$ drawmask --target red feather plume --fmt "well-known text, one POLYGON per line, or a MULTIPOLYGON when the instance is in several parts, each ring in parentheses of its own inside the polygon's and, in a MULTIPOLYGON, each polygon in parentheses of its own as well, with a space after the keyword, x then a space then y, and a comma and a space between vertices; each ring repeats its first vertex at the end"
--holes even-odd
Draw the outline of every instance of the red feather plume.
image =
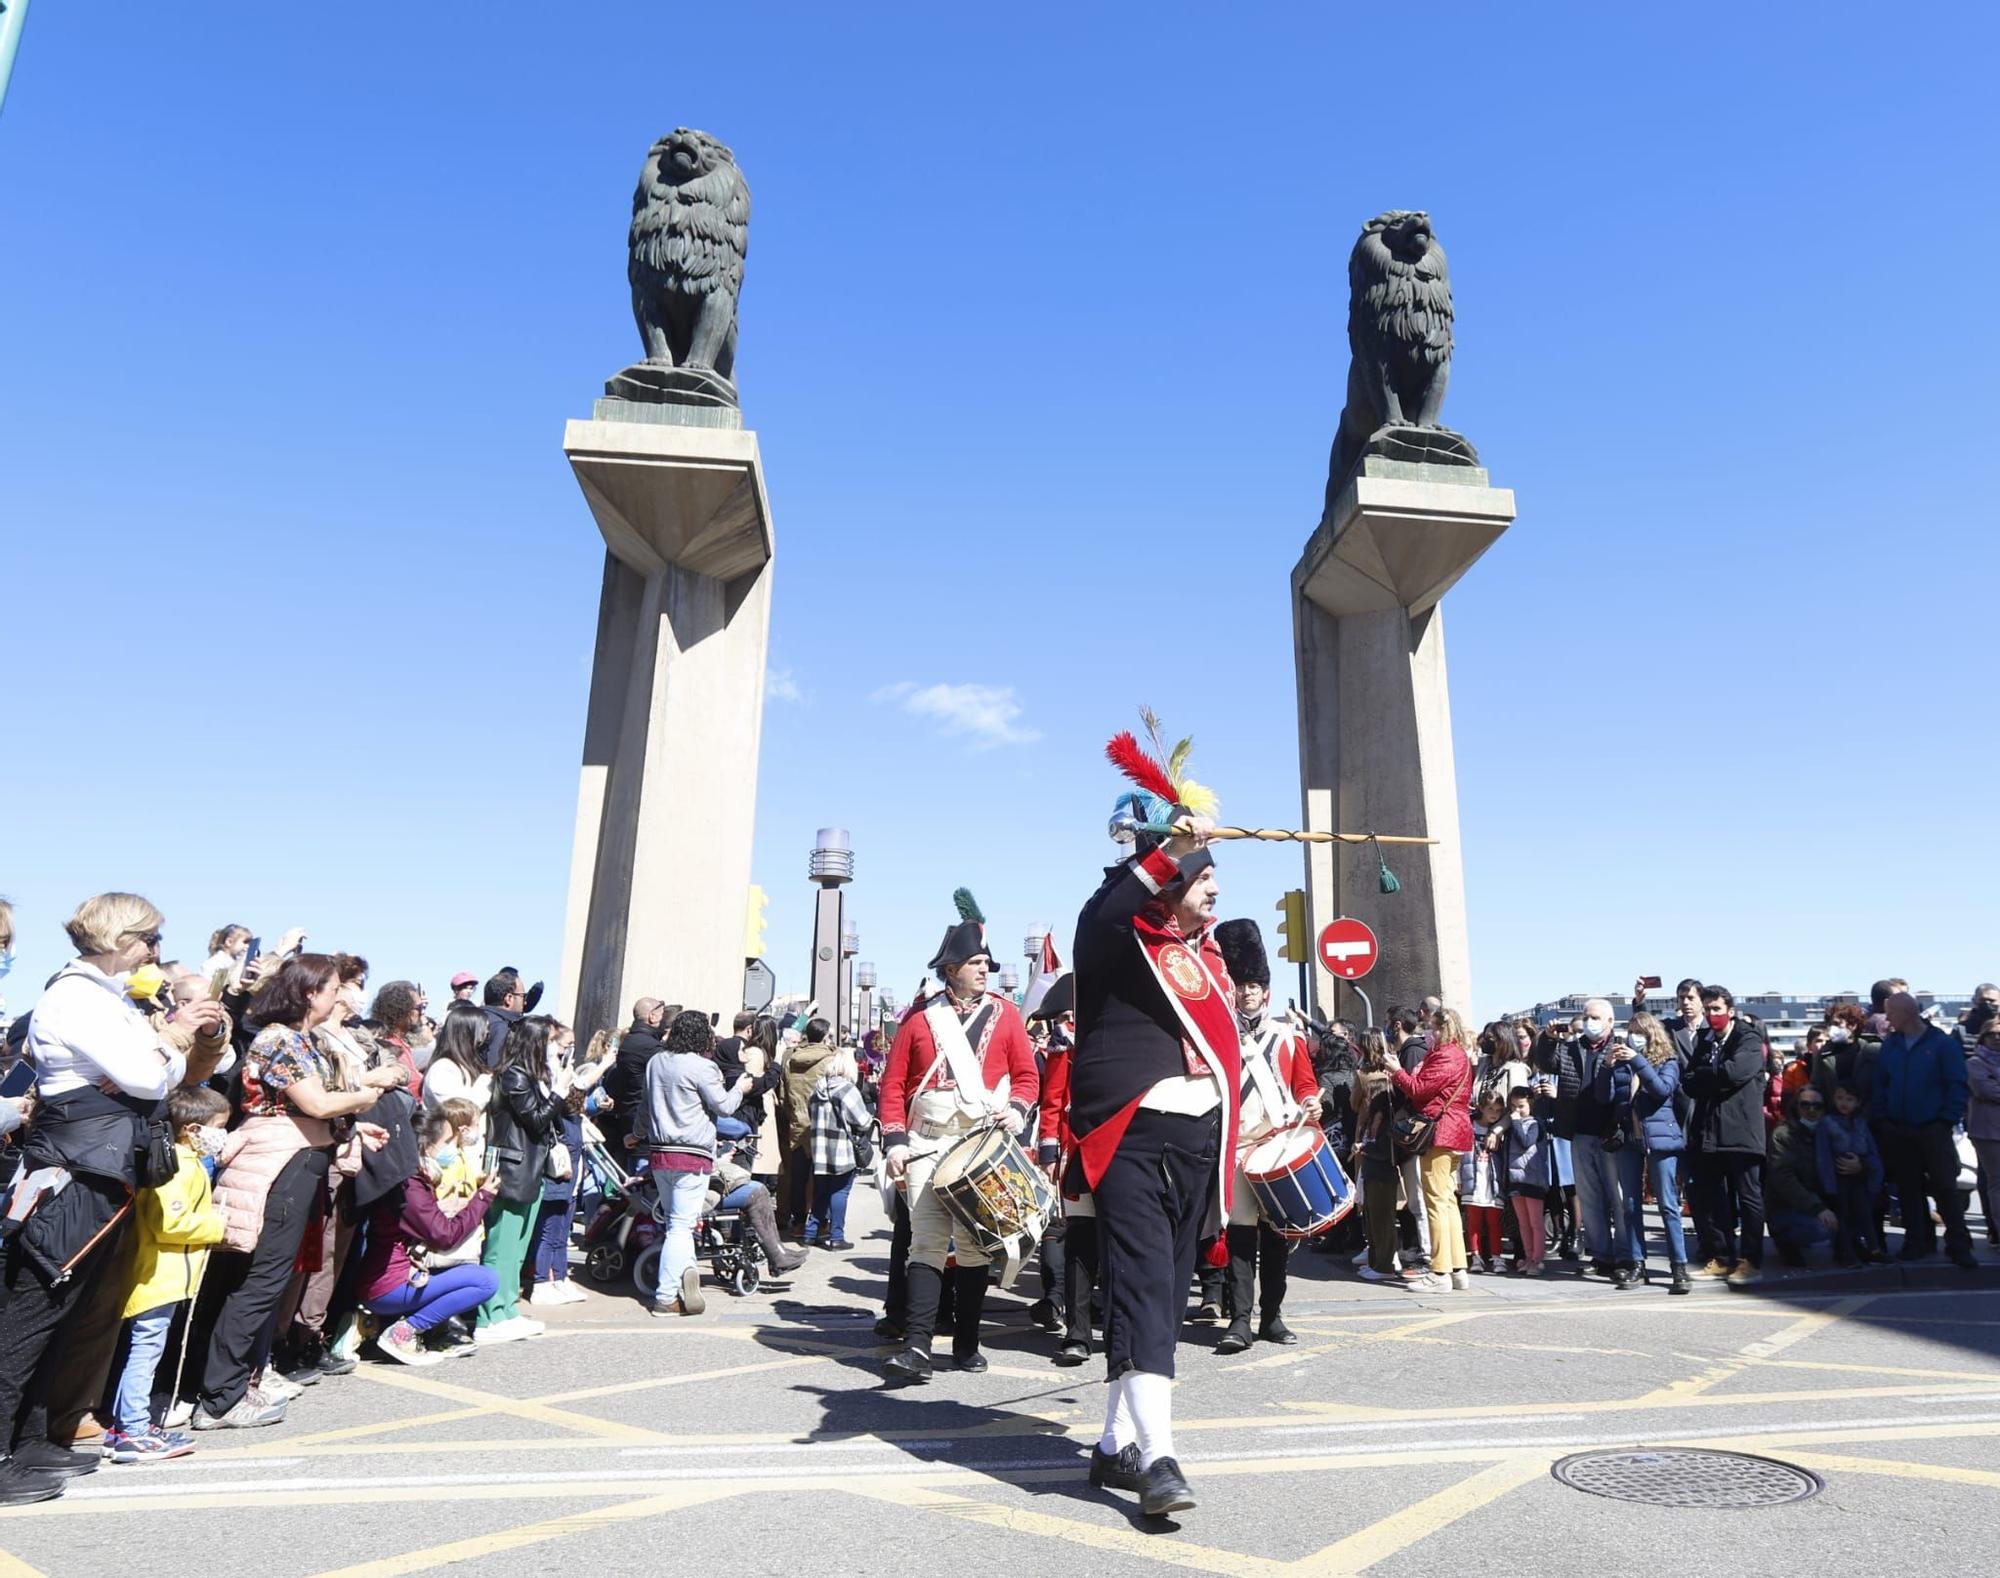
POLYGON ((1175 788, 1163 765, 1144 751, 1131 731, 1120 731, 1106 744, 1105 753, 1109 762, 1138 787, 1171 804, 1177 800, 1175 788))

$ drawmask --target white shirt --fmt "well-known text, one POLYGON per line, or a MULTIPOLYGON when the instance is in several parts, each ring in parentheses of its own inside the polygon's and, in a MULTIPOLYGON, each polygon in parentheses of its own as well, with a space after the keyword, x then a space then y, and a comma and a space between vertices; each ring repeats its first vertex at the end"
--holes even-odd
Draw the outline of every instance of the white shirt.
POLYGON ((37 1070, 37 1092, 43 1099, 95 1085, 108 1078, 133 1097, 159 1099, 181 1083, 186 1069, 185 1057, 155 1032, 139 1008, 125 996, 125 977, 113 977, 79 959, 65 967, 43 994, 32 1012, 27 1048, 37 1070))

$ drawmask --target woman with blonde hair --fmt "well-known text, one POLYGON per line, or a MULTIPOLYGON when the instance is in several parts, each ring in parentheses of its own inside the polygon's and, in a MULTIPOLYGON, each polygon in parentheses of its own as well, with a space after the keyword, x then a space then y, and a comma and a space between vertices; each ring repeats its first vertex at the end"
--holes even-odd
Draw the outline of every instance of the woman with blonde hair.
POLYGON ((1393 1066, 1391 1079, 1418 1122, 1429 1126, 1419 1158, 1419 1174, 1431 1244, 1431 1270, 1415 1284, 1428 1292, 1469 1289, 1468 1261, 1457 1196, 1459 1160, 1473 1145, 1471 1118, 1466 1097, 1472 1081, 1472 1064, 1465 1050, 1469 1038, 1459 1014, 1450 1007, 1440 1007, 1433 1017, 1434 1043, 1413 1073, 1393 1066))
POLYGON ((813 1201, 805 1226, 804 1241, 835 1252, 853 1248, 844 1233, 850 1191, 860 1164, 860 1150, 868 1146, 873 1119, 856 1085, 857 1063, 853 1050, 844 1046, 826 1061, 810 1092, 808 1102, 810 1155, 813 1177, 813 1201))
MULTIPOLYGON (((1643 1142, 1645 1172, 1660 1213, 1669 1252, 1670 1273, 1669 1294, 1685 1295, 1691 1292, 1680 1198, 1680 1166, 1686 1140, 1676 1109, 1681 1069, 1672 1041, 1661 1022, 1648 1011, 1633 1012, 1625 1031, 1625 1047, 1612 1055, 1613 1070, 1629 1067, 1636 1080, 1633 1108, 1643 1142)), ((1644 1280, 1643 1207, 1635 1190, 1629 1204, 1628 1240, 1644 1280)))

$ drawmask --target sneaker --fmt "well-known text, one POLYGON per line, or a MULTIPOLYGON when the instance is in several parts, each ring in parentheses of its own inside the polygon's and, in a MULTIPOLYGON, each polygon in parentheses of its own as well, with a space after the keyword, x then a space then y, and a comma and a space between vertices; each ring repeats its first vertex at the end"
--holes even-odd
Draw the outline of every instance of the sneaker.
POLYGON ((527 1299, 531 1305, 546 1306, 567 1302, 558 1291, 561 1285, 553 1281, 536 1281, 527 1299))
POLYGON ((268 1399, 277 1402, 288 1402, 303 1394, 304 1388, 271 1369, 267 1369, 254 1387, 268 1399))
POLYGON ((391 1358, 407 1365, 420 1366, 441 1362, 441 1356, 430 1352, 424 1347, 417 1332, 407 1321, 397 1321, 378 1337, 377 1343, 383 1352, 391 1358))
POLYGON ((62 1496, 67 1481, 58 1476, 30 1471, 16 1466, 11 1460, 0 1456, 0 1506, 19 1506, 48 1500, 62 1496))
POLYGON ((1727 1285, 1733 1288, 1749 1286, 1760 1282, 1762 1275, 1761 1268, 1754 1266, 1746 1260, 1738 1262, 1727 1278, 1727 1285))
POLYGON ((1405 1286, 1414 1291, 1436 1293, 1451 1292, 1450 1278, 1429 1272, 1425 1272, 1417 1276, 1405 1279, 1405 1286))
POLYGON ((1450 1283, 1453 1291, 1466 1291, 1470 1288, 1468 1270, 1461 1269, 1450 1272, 1450 1283))
POLYGON ((1367 1265, 1370 1259, 1370 1251, 1365 1247, 1351 1258, 1350 1264, 1358 1268, 1367 1265))
POLYGON ((116 1428, 106 1432, 100 1441, 100 1451, 103 1458, 114 1464, 129 1464, 139 1460, 138 1438, 116 1428))
POLYGON ((1406 1286, 1405 1280, 1397 1274, 1378 1271, 1365 1264, 1359 1268, 1357 1274, 1360 1279, 1371 1283, 1406 1286))
POLYGON ((1712 1258, 1701 1267, 1697 1274, 1706 1277, 1721 1279, 1729 1277, 1735 1268, 1735 1263, 1712 1258))
POLYGON ((164 1427, 171 1431, 178 1431, 190 1423, 195 1407, 193 1400, 177 1400, 168 1411, 163 1421, 164 1427))
POLYGON ((315 1365, 321 1376, 341 1376, 353 1372, 357 1367, 357 1362, 354 1358, 338 1354, 330 1348, 320 1354, 315 1365))
POLYGON ((705 1311, 705 1299, 701 1291, 699 1266, 691 1264, 684 1269, 679 1283, 682 1312, 689 1315, 699 1315, 705 1311))
POLYGON ((197 1408, 191 1421, 192 1429, 198 1431, 228 1428, 253 1428, 276 1424, 284 1419, 287 1405, 283 1403, 259 1402, 253 1392, 247 1392, 239 1402, 222 1415, 214 1415, 204 1406, 197 1408))
POLYGON ((134 1462, 163 1461, 188 1455, 196 1449, 194 1441, 184 1436, 151 1429, 140 1435, 123 1437, 127 1456, 112 1458, 114 1462, 134 1462))
POLYGON ((101 1450, 78 1452, 46 1440, 22 1441, 13 1453, 11 1461, 16 1468, 33 1474, 50 1475, 62 1478, 78 1477, 96 1472, 103 1460, 101 1450))
MULTIPOLYGON (((510 1319, 482 1326, 477 1329, 476 1338, 478 1345, 486 1346, 523 1340, 540 1335, 543 1329, 542 1324, 517 1315, 510 1319)), ((384 1345, 387 1333, 376 1340, 384 1345)))
POLYGON ((560 1291, 557 1302, 564 1304, 580 1304, 589 1302, 589 1294, 573 1279, 565 1278, 554 1284, 560 1291))

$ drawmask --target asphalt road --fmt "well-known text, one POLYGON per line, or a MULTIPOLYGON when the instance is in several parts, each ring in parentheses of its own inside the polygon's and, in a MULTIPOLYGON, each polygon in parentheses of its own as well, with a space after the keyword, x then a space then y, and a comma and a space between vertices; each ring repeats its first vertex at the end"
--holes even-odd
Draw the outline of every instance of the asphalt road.
POLYGON ((740 1299, 716 1292, 703 1319, 654 1321, 623 1295, 552 1311, 548 1337, 418 1371, 378 1362, 314 1388, 268 1431, 204 1436, 198 1454, 171 1464, 102 1468, 53 1504, 0 1512, 0 1577, 199 1572, 203 1578, 688 1571, 696 1574, 1041 1573, 1413 1574, 1814 1573, 1990 1574, 2000 1461, 2000 1261, 1931 1292, 1894 1271, 1870 1272, 1834 1287, 1776 1281, 1753 1293, 1708 1286, 1686 1299, 1557 1277, 1538 1283, 1476 1277, 1472 1293, 1423 1298, 1361 1284, 1323 1255, 1298 1255, 1288 1313, 1304 1342, 1218 1358, 1213 1331, 1190 1328, 1175 1401, 1180 1455, 1201 1504, 1172 1522, 1140 1519, 1130 1497, 1088 1489, 1084 1459, 1102 1416, 1102 1366, 1056 1371, 1017 1298, 995 1296, 986 1376, 944 1375, 922 1390, 886 1390, 870 1326, 887 1244, 873 1205, 859 1207, 852 1255, 819 1255, 791 1288, 740 1299), (1672 1509, 1601 1499, 1558 1483, 1551 1465, 1580 1450, 1636 1445, 1725 1449, 1768 1455, 1824 1476, 1815 1499, 1757 1510, 1672 1509))

